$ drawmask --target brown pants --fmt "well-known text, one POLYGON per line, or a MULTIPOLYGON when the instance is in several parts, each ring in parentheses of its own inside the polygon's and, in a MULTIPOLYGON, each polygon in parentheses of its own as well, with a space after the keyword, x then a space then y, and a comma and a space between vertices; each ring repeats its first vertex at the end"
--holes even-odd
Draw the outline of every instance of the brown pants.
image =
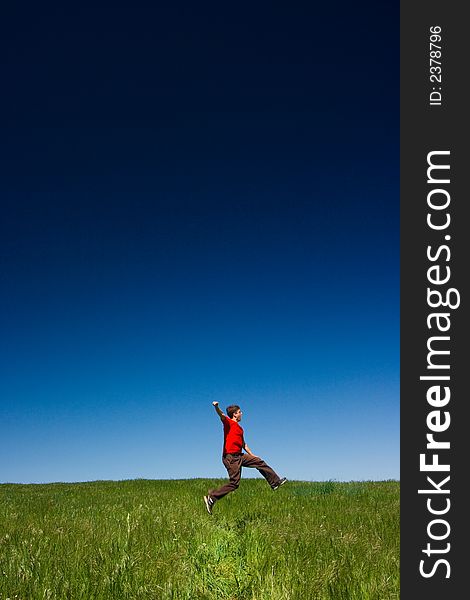
POLYGON ((228 472, 229 478, 229 482, 225 484, 217 490, 211 490, 208 495, 215 500, 218 500, 239 487, 242 467, 256 468, 265 478, 271 487, 273 487, 278 484, 280 479, 273 469, 260 458, 246 454, 228 454, 223 456, 222 460, 228 472))

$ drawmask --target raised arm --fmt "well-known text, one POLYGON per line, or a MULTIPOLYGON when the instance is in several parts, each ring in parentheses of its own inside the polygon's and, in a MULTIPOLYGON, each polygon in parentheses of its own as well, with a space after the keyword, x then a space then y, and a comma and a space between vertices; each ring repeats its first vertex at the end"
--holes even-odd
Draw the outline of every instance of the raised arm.
POLYGON ((219 407, 219 402, 217 401, 215 401, 212 403, 215 408, 216 411, 222 421, 224 421, 226 417, 226 416, 219 407))

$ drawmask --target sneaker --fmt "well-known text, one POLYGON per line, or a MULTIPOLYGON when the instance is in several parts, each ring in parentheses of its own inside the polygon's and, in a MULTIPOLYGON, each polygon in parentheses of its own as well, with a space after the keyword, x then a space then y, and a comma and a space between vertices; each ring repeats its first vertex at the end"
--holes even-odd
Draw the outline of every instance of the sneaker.
POLYGON ((272 488, 274 491, 276 490, 281 486, 288 480, 286 479, 288 478, 284 477, 279 480, 279 482, 272 488))
POLYGON ((212 515, 212 508, 215 502, 210 496, 204 496, 204 500, 208 513, 212 515))

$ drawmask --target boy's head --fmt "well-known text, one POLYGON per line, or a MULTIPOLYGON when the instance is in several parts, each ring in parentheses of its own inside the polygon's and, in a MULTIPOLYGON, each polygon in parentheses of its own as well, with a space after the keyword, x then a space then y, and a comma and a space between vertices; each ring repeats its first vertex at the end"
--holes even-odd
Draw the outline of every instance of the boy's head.
POLYGON ((237 405, 231 405, 226 408, 226 413, 231 420, 234 416, 240 420, 241 418, 242 413, 240 407, 237 405))

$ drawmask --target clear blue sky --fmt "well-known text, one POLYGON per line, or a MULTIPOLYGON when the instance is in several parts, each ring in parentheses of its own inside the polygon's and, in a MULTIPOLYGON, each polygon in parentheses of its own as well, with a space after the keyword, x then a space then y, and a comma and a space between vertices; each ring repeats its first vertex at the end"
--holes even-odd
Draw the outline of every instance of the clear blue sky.
POLYGON ((312 4, 224 6, 187 3, 104 9, 33 7, 28 14, 10 6, 1 148, 0 299, 0 482, 86 481, 95 479, 226 477, 221 461, 222 427, 210 403, 241 404, 247 444, 290 480, 350 480, 399 478, 399 53, 398 4, 390 2, 320 8, 312 4))

